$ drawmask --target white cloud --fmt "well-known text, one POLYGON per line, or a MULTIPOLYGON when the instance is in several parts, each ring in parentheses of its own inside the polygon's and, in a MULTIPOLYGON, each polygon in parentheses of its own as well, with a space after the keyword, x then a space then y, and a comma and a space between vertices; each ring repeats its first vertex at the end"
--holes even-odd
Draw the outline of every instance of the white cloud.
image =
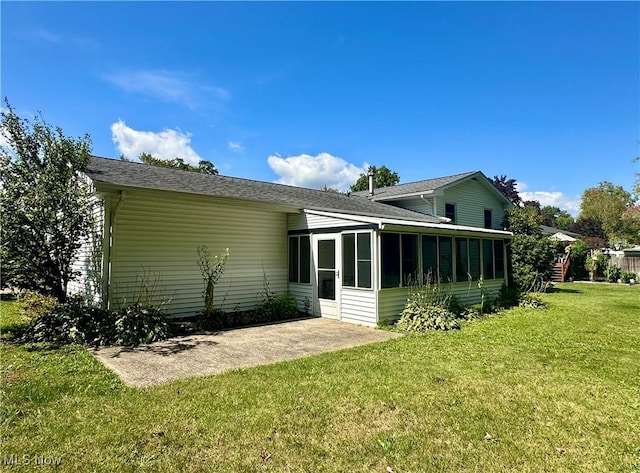
POLYGON ((191 134, 182 132, 178 130, 168 129, 159 132, 143 131, 134 130, 126 125, 124 121, 120 120, 111 125, 112 138, 119 152, 128 159, 137 160, 141 153, 148 153, 157 158, 162 159, 167 159, 181 158, 186 162, 193 165, 197 165, 202 158, 190 147, 191 138, 191 134))
POLYGON ((51 31, 41 27, 33 28, 29 33, 31 38, 35 41, 42 41, 50 43, 56 43, 60 42, 60 36, 57 34, 51 31))
POLYGON ((280 176, 279 183, 302 187, 319 188, 325 185, 344 191, 350 187, 369 166, 366 162, 362 167, 358 167, 340 158, 327 153, 321 153, 316 156, 312 156, 305 154, 283 158, 277 155, 269 156, 267 161, 272 170, 280 176))
POLYGON ((144 95, 170 102, 178 103, 189 108, 194 108, 212 97, 219 101, 226 101, 230 99, 230 95, 228 91, 220 87, 196 84, 191 77, 184 73, 162 70, 141 70, 137 71, 127 71, 109 75, 105 77, 107 81, 127 92, 144 95))
POLYGON ((243 143, 230 141, 228 143, 228 148, 232 151, 238 153, 242 153, 245 149, 245 147, 241 144, 243 143))
POLYGON ((528 188, 527 184, 523 182, 517 182, 516 187, 522 200, 525 201, 534 200, 540 202, 541 206, 554 206, 566 211, 575 216, 580 212, 581 196, 568 196, 561 192, 555 191, 526 191, 528 188))

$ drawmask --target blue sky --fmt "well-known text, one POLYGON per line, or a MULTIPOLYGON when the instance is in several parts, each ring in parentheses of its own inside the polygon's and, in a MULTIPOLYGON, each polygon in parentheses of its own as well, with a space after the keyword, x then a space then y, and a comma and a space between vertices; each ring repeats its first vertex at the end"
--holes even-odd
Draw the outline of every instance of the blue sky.
POLYGON ((189 161, 210 160, 226 175, 315 187, 327 185, 344 189, 369 165, 385 165, 399 173, 402 183, 474 170, 518 179, 526 196, 576 212, 582 191, 606 179, 630 190, 640 165, 631 161, 639 154, 640 124, 640 6, 639 2, 536 3, 514 2, 311 3, 123 2, 5 2, 1 2, 1 92, 18 112, 28 118, 38 112, 69 135, 91 134, 95 155, 134 158, 144 151, 166 159, 180 156, 189 161))

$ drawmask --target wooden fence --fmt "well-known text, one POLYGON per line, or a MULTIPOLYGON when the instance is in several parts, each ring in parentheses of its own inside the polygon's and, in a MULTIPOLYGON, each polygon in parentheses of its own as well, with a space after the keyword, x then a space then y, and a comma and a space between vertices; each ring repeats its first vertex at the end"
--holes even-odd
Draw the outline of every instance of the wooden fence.
POLYGON ((630 271, 640 275, 640 256, 611 256, 611 262, 619 267, 623 271, 630 271))

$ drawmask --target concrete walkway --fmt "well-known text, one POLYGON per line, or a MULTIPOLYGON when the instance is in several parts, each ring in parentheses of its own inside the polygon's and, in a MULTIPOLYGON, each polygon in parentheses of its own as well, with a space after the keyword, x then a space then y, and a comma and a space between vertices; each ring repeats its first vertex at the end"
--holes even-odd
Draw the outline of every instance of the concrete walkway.
POLYGON ((99 348, 93 351, 98 360, 119 375, 126 384, 136 387, 146 387, 192 376, 216 374, 230 370, 273 363, 395 338, 402 335, 396 333, 374 329, 328 319, 315 318, 268 325, 189 335, 172 338, 168 340, 134 348, 116 347, 99 348))

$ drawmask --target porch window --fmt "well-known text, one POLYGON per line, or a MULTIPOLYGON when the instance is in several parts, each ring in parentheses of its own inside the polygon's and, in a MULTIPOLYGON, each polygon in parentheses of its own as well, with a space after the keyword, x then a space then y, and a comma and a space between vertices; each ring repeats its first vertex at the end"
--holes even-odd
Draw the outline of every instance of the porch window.
POLYGON ((438 237, 439 241, 439 276, 440 282, 453 282, 453 246, 451 237, 438 237))
POLYGON ((368 233, 350 233, 342 235, 343 269, 343 286, 350 287, 371 288, 371 271, 372 267, 371 260, 371 235, 368 233))
POLYGON ((491 240, 482 240, 482 246, 483 268, 482 274, 484 279, 495 279, 494 264, 494 257, 493 246, 494 242, 491 240))
POLYGON ((381 233, 381 268, 382 288, 400 287, 400 267, 401 263, 400 246, 400 235, 395 233, 381 233))
POLYGON ((289 236, 289 282, 294 283, 310 283, 311 262, 310 241, 310 238, 307 234, 300 236, 289 236))
POLYGON ((381 267, 382 277, 382 287, 385 288, 407 286, 416 282, 420 275, 418 251, 418 235, 412 234, 381 233, 381 245, 382 263, 381 267))
POLYGON ((422 237, 422 262, 423 284, 434 284, 439 282, 438 267, 438 236, 424 235, 422 237))
POLYGON ((470 280, 478 280, 480 275, 480 240, 476 239, 460 238, 456 238, 456 282, 462 282, 470 280))

